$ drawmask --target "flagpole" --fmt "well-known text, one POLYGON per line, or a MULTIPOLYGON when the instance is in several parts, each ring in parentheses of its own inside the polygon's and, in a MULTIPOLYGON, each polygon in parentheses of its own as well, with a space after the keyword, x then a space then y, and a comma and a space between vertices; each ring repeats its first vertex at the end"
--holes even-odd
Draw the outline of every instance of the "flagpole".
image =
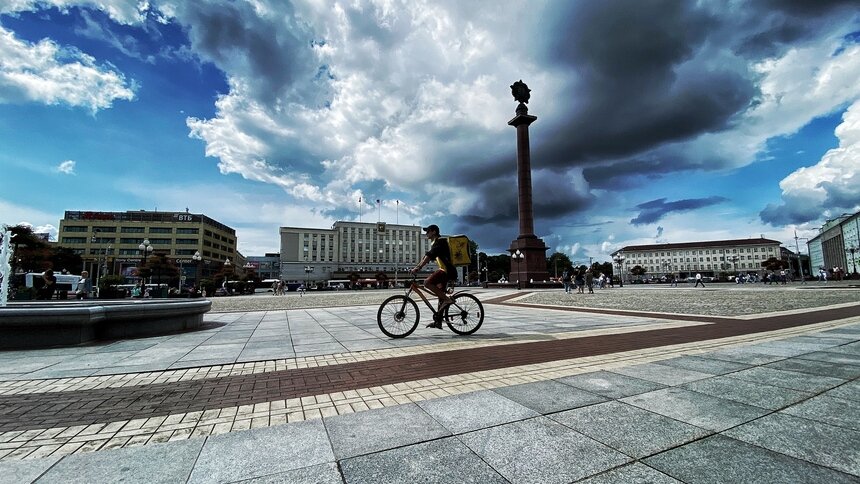
POLYGON ((396 224, 399 225, 399 200, 397 200, 396 203, 396 224))
POLYGON ((362 203, 362 199, 360 196, 358 200, 359 208, 359 221, 361 224, 362 216, 362 206, 361 201, 362 203))

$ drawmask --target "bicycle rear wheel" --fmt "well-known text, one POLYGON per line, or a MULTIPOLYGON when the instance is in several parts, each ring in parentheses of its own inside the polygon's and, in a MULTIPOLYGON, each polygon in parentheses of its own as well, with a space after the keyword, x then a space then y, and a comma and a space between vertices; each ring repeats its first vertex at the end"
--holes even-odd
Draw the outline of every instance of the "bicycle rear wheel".
POLYGON ((454 332, 461 335, 468 335, 472 334, 478 330, 482 324, 484 319, 484 309, 480 301, 474 296, 470 294, 464 293, 453 296, 454 303, 445 308, 445 314, 444 319, 450 329, 454 332))
POLYGON ((417 328, 419 320, 419 313, 417 305, 413 300, 402 295, 395 295, 385 300, 381 305, 378 311, 377 319, 380 330, 387 336, 393 338, 402 338, 408 336, 417 328))

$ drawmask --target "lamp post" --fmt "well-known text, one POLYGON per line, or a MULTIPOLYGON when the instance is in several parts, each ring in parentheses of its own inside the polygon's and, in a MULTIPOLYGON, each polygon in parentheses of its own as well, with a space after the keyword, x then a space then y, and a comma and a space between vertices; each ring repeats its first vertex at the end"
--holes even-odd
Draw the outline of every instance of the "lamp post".
POLYGON ((146 260, 147 256, 153 252, 153 248, 150 243, 148 239, 145 238, 142 243, 137 247, 141 252, 141 268, 146 264, 146 260))
POLYGON ((222 283, 222 288, 229 293, 231 292, 228 288, 228 273, 232 272, 232 263, 228 256, 223 264, 224 268, 224 279, 222 283))
MULTIPOLYGON (((96 287, 98 287, 98 283, 100 276, 99 272, 101 263, 100 258, 101 254, 100 251, 97 251, 95 261, 95 269, 96 287)), ((95 245, 98 241, 100 244, 98 236, 100 232, 100 228, 95 228, 92 235, 91 240, 91 244, 95 245)))
POLYGON ((521 274, 520 269, 520 265, 524 258, 524 255, 518 248, 512 255, 513 260, 517 263, 517 290, 521 289, 521 283, 520 278, 521 274))
POLYGON ((664 276, 668 276, 668 272, 671 265, 671 262, 667 260, 663 260, 661 264, 663 268, 664 272, 664 276))
POLYGON ((306 281, 305 288, 307 289, 309 286, 309 274, 313 272, 315 268, 309 265, 304 266, 304 271, 306 274, 306 281))
POLYGON ((200 262, 202 258, 200 252, 196 251, 192 256, 192 260, 194 261, 196 270, 196 278, 195 283, 199 286, 201 278, 201 273, 200 262))
POLYGON ((618 254, 614 259, 614 260, 618 266, 619 270, 619 275, 620 287, 623 287, 623 266, 625 259, 624 255, 618 254))

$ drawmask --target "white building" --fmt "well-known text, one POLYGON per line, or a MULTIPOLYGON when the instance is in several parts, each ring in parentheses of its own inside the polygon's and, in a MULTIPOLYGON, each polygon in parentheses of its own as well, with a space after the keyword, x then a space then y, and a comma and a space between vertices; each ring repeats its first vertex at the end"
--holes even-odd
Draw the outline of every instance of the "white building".
POLYGON ((627 246, 612 253, 613 260, 618 260, 619 256, 623 257, 624 273, 629 273, 630 269, 638 265, 647 270, 646 275, 659 276, 675 273, 700 273, 704 276, 714 276, 721 272, 762 272, 762 262, 772 257, 777 259, 781 258, 779 241, 763 238, 723 240, 648 245, 627 246))
POLYGON ((826 222, 819 230, 819 234, 807 242, 810 259, 810 264, 814 275, 821 268, 830 270, 834 267, 841 267, 848 273, 853 273, 860 264, 860 211, 852 215, 844 214, 826 222))
POLYGON ((289 281, 322 281, 346 278, 352 272, 360 273, 364 277, 372 278, 377 272, 383 272, 391 276, 404 273, 416 265, 429 248, 429 243, 420 226, 337 221, 330 229, 295 227, 280 227, 280 269, 281 279, 289 281))

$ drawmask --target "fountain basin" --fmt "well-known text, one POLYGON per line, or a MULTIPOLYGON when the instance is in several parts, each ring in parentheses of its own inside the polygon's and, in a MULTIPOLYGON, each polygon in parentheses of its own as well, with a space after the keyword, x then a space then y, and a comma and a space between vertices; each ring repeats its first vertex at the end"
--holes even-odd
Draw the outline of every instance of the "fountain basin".
POLYGON ((198 329, 203 321, 203 315, 211 309, 211 302, 207 299, 153 299, 149 300, 106 300, 47 302, 10 302, 6 307, 0 308, 0 350, 20 349, 75 345, 94 341, 159 335, 173 332, 198 329))

